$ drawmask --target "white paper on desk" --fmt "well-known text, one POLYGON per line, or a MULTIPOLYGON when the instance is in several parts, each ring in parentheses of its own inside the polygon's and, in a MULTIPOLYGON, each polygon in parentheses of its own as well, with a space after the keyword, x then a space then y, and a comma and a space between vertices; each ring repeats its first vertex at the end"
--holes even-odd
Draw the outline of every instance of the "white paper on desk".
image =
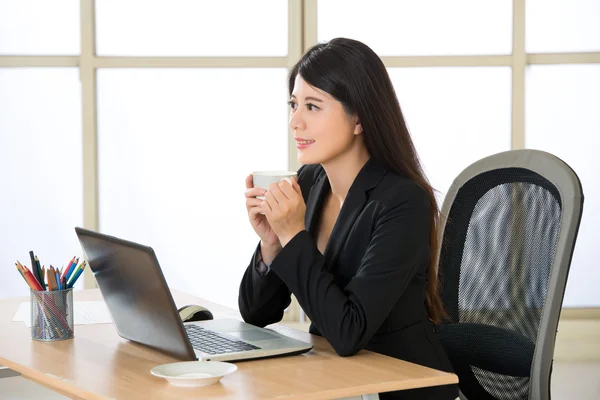
MULTIPOLYGON (((96 324, 107 323, 112 323, 112 321, 108 310, 104 302, 100 301, 74 301, 74 325, 96 324)), ((14 316, 12 321, 23 321, 29 327, 31 326, 30 315, 30 302, 23 302, 20 306, 14 316)))

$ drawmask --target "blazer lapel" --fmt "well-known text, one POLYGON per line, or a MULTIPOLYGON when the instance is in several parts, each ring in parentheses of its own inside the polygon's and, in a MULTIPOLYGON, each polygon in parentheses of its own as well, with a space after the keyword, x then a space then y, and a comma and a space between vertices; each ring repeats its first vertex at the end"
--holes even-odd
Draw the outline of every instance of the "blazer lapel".
POLYGON ((312 186, 306 203, 305 226, 307 231, 316 239, 316 229, 318 229, 318 222, 325 197, 325 196, 330 190, 329 182, 326 175, 324 175, 312 186))
MULTIPOLYGON (((368 199, 367 192, 378 184, 386 173, 384 168, 370 159, 361 170, 355 179, 347 195, 339 214, 325 249, 324 256, 329 270, 333 267, 352 227, 368 199)), ((321 203, 319 206, 319 211, 325 194, 320 192, 319 196, 321 203)), ((311 223, 318 219, 313 214, 311 223)), ((324 179, 327 183, 327 189, 330 190, 328 179, 324 179)), ((313 212, 320 215, 320 213, 314 207, 313 212)))

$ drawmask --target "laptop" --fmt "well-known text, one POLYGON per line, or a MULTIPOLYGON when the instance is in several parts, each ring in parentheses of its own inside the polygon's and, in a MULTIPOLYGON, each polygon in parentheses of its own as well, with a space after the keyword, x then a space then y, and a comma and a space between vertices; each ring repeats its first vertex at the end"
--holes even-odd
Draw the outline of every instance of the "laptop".
POLYGON ((197 360, 206 361, 230 361, 254 359, 277 356, 300 354, 310 350, 312 345, 283 335, 270 329, 260 328, 235 319, 218 319, 183 323, 180 317, 159 265, 156 255, 151 247, 88 230, 77 226, 75 230, 85 256, 97 282, 119 335, 125 339, 147 346, 185 361, 197 360))

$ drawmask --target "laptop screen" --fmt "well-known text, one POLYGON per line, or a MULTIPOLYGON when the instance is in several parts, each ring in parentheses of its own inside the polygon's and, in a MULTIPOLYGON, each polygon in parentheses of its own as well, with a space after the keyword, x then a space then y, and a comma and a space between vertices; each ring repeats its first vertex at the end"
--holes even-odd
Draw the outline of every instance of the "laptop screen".
POLYGON ((155 254, 152 248, 82 228, 76 226, 75 230, 89 265, 93 273, 120 336, 131 341, 143 344, 176 357, 182 360, 193 360, 197 359, 188 339, 155 254))

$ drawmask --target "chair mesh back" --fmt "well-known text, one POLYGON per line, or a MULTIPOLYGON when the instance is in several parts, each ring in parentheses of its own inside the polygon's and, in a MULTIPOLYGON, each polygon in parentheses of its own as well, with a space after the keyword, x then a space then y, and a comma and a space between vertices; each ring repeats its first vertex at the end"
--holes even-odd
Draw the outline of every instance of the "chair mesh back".
MULTIPOLYGON (((555 186, 541 176, 529 170, 518 168, 507 168, 485 172, 470 180, 459 189, 448 215, 440 257, 440 269, 444 271, 442 295, 445 306, 454 322, 484 324, 512 330, 521 334, 535 343, 544 304, 561 221, 561 207, 560 196, 555 186)), ((487 393, 498 399, 527 399, 529 390, 529 378, 503 375, 471 366, 475 378, 487 393)), ((499 348, 491 351, 503 352, 508 350, 499 348)))

